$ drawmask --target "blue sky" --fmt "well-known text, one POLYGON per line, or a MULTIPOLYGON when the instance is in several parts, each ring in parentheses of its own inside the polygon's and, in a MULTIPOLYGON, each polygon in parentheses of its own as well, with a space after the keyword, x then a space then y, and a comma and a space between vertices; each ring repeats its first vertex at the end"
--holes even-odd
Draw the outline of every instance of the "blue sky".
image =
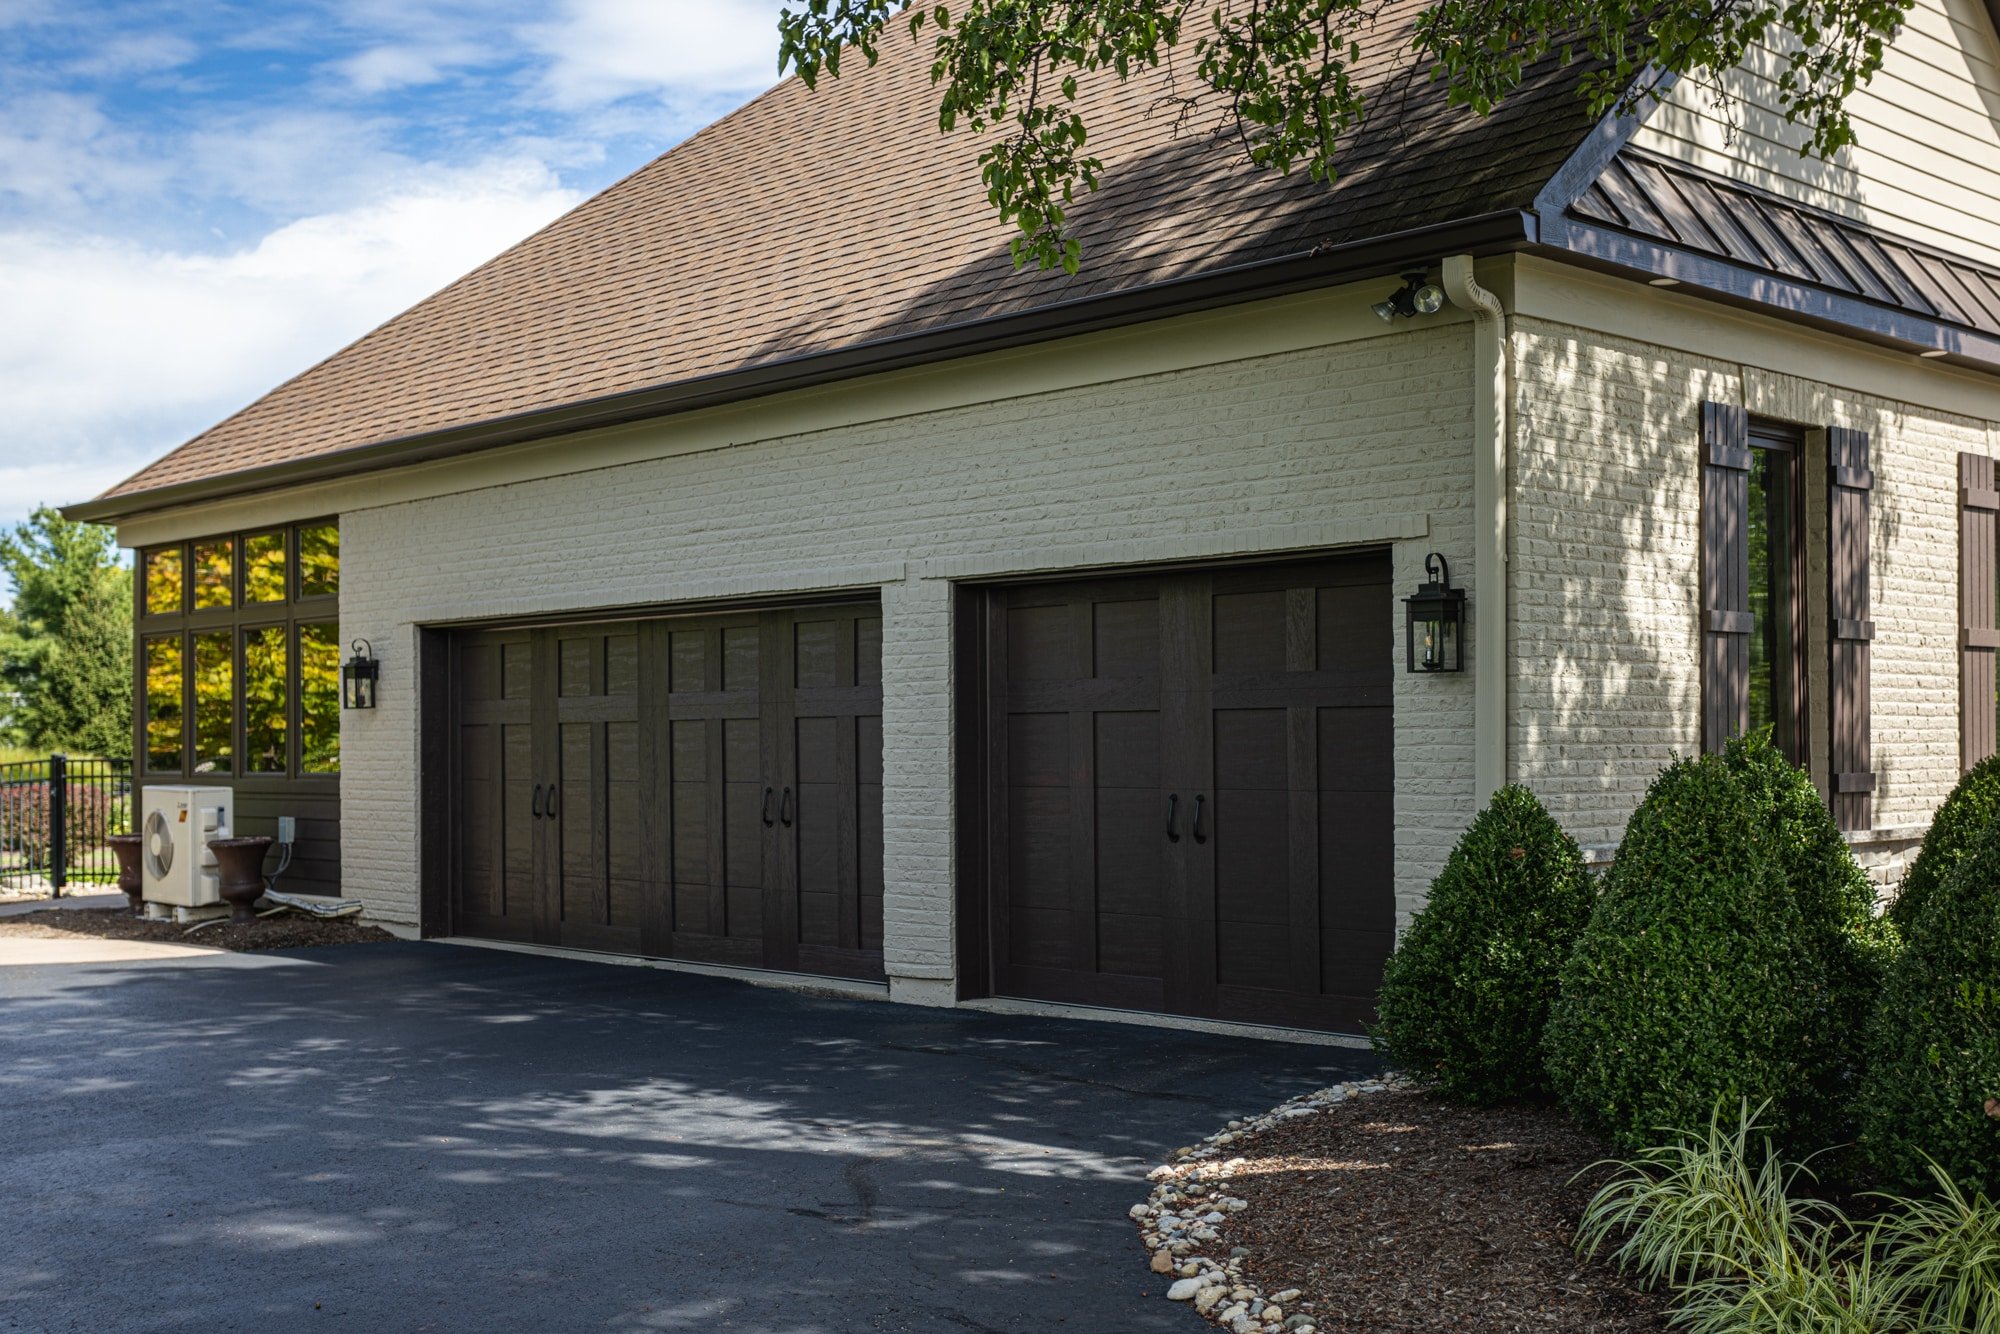
POLYGON ((84 500, 515 241, 774 82, 778 0, 484 0, 261 0, 257 3, 107 3, 96 0, 0 0, 0 523, 11 523, 37 504, 84 500))

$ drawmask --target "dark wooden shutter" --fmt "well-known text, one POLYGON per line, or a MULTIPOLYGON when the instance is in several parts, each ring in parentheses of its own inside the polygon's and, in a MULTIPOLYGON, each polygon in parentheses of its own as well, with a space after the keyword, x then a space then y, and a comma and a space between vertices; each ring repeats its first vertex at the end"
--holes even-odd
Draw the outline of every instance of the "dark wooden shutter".
POLYGON ((1828 431, 1829 481, 1830 768, 1832 810, 1840 829, 1866 829, 1872 826, 1872 799, 1876 781, 1870 755, 1870 646, 1874 633, 1869 597, 1869 503, 1873 480, 1869 465, 1869 437, 1866 432, 1834 427, 1828 431))
POLYGON ((1745 731, 1748 715, 1749 637, 1754 625, 1748 602, 1748 484, 1751 461, 1747 411, 1740 406, 1710 402, 1702 404, 1701 519, 1702 644, 1702 746, 1709 752, 1720 751, 1727 740, 1745 731))
POLYGON ((1960 673, 1961 764, 1966 770, 1996 751, 1996 648, 2000 648, 2000 627, 1996 627, 1996 564, 2000 556, 2000 493, 1996 493, 1996 461, 1981 454, 1959 455, 1960 673))

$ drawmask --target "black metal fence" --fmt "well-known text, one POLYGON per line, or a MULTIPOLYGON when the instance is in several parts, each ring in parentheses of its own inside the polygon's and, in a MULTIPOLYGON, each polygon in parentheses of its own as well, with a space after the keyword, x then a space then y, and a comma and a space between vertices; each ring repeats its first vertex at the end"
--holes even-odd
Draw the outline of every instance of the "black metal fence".
POLYGON ((106 840, 110 834, 132 832, 134 825, 131 761, 124 759, 85 759, 54 755, 46 759, 0 764, 0 888, 12 895, 37 894, 58 898, 69 885, 115 885, 119 862, 106 840))

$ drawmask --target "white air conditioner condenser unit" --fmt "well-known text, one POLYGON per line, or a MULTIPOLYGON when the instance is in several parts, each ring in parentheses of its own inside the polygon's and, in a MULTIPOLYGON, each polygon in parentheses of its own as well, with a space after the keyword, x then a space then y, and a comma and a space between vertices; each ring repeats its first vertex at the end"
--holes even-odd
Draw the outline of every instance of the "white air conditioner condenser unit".
POLYGON ((233 788, 218 786, 151 785, 143 789, 141 833, 142 837, 143 900, 181 907, 199 907, 219 903, 217 863, 207 841, 230 836, 229 814, 233 804, 233 788))

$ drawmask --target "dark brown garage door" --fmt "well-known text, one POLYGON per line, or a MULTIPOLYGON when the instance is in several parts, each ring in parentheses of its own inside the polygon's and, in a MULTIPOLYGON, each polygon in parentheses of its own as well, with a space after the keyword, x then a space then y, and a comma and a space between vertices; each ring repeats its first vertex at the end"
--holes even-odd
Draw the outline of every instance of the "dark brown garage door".
POLYGON ((463 935, 868 978, 882 977, 880 609, 867 604, 458 635, 453 646, 456 823, 453 930, 463 935))
POLYGON ((986 887, 993 988, 1000 994, 1353 1031, 1373 1018, 1373 996, 1393 937, 1392 601, 1386 553, 1317 562, 1000 589, 985 598, 986 887))

